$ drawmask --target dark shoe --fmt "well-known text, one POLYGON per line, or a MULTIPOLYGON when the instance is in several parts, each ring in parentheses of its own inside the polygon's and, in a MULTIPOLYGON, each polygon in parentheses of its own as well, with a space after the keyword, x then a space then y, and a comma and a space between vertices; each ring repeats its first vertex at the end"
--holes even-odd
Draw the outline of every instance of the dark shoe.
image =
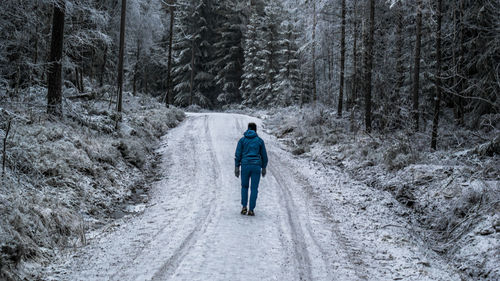
POLYGON ((253 210, 249 210, 248 212, 248 216, 254 216, 255 215, 253 210))
POLYGON ((243 207, 241 211, 242 216, 243 215, 246 215, 248 210, 247 211, 247 207, 243 207))

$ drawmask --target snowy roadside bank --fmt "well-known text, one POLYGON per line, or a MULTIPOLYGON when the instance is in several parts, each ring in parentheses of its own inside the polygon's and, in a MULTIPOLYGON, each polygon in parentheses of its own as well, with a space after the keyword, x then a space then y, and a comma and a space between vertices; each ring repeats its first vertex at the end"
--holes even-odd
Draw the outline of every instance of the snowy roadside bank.
POLYGON ((130 213, 140 212, 147 199, 148 183, 154 180, 157 158, 154 152, 159 138, 185 118, 181 110, 174 108, 168 109, 151 97, 125 95, 123 120, 118 130, 114 129, 114 107, 110 105, 109 95, 93 93, 91 97, 64 100, 65 116, 62 121, 50 120, 44 112, 45 89, 33 88, 13 99, 0 91, 0 140, 5 138, 8 120, 12 121, 6 144, 6 157, 5 176, 1 178, 0 193, 0 280, 12 280, 29 279, 39 266, 43 266, 61 251, 68 248, 78 248, 87 243, 94 230, 130 213))
MULTIPOLYGON (((412 226, 412 231, 430 248, 440 255, 461 272, 463 277, 473 280, 499 280, 500 270, 497 266, 500 262, 500 215, 500 190, 499 177, 500 158, 498 154, 498 127, 482 127, 477 131, 454 132, 450 127, 445 128, 441 142, 445 148, 434 152, 427 150, 428 141, 423 134, 410 136, 401 131, 393 133, 367 135, 361 132, 360 125, 352 122, 347 118, 337 118, 335 111, 320 107, 315 109, 307 108, 301 109, 293 107, 266 113, 255 113, 265 119, 267 131, 282 140, 292 153, 313 159, 318 163, 325 166, 337 167, 349 174, 352 178, 375 188, 390 192, 400 205, 394 211, 412 226)), ((491 116, 493 123, 499 125, 494 120, 499 116, 491 116)))

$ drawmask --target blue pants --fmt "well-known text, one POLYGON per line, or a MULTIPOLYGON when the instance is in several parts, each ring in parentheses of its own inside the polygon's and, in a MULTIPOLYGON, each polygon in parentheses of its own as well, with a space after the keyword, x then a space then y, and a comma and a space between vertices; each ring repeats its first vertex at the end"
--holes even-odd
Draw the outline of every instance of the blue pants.
POLYGON ((242 187, 241 190, 241 202, 242 206, 247 206, 248 198, 249 182, 251 179, 251 187, 250 204, 249 209, 254 210, 256 203, 258 192, 258 187, 260 179, 261 173, 261 167, 258 165, 242 165, 241 170, 241 183, 242 187))

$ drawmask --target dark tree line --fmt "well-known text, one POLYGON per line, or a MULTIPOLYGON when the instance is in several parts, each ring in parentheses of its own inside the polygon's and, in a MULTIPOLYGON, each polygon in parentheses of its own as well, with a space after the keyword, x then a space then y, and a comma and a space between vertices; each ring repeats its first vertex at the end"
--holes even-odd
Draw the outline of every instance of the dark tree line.
POLYGON ((338 79, 327 75, 318 76, 323 93, 323 102, 337 104, 338 116, 342 115, 343 103, 347 104, 347 111, 353 108, 363 108, 365 129, 369 131, 373 129, 387 131, 404 128, 412 128, 413 132, 425 130, 428 122, 431 127, 431 146, 434 150, 438 144, 440 116, 443 110, 452 111, 457 125, 461 126, 478 127, 481 116, 488 114, 498 114, 499 72, 500 68, 499 33, 495 31, 500 21, 500 3, 496 1, 435 1, 423 0, 401 1, 351 1, 344 5, 344 0, 331 0, 319 12, 322 17, 321 29, 334 36, 322 42, 320 56, 332 56, 325 62, 336 61, 332 68, 340 74, 338 79), (330 98, 331 93, 337 93, 336 99, 330 98), (329 87, 338 91, 324 91, 329 87), (344 28, 351 31, 345 33, 344 28))
POLYGON ((48 113, 62 115, 61 94, 70 87, 85 93, 89 88, 112 85, 117 97, 121 87, 133 93, 143 92, 159 97, 168 105, 198 105, 211 108, 218 108, 228 104, 265 107, 323 103, 336 108, 339 117, 345 111, 362 113, 366 130, 388 131, 406 127, 417 133, 432 125, 432 148, 437 146, 442 112, 452 110, 457 126, 478 126, 482 115, 498 114, 498 95, 500 91, 499 2, 490 0, 468 1, 393 0, 389 1, 330 0, 320 2, 309 0, 274 1, 268 0, 167 0, 128 0, 122 16, 121 8, 125 1, 59 0, 4 0, 0 14, 0 84, 12 94, 35 85, 48 87, 48 113), (125 26, 121 29, 120 22, 123 17, 125 26))
MULTIPOLYGON (((167 45, 163 43, 163 37, 168 38, 169 7, 156 0, 140 1, 136 0, 120 1, 106 0, 102 1, 84 0, 36 0, 32 1, 22 0, 4 0, 0 13, 0 85, 12 94, 36 85, 47 87, 47 112, 60 117, 62 113, 62 98, 66 90, 73 89, 79 92, 88 92, 99 86, 111 85, 119 90, 110 90, 114 93, 120 93, 118 80, 122 80, 125 89, 133 89, 134 94, 139 90, 157 95, 165 93, 166 85, 163 76, 167 71, 166 53, 167 45), (123 54, 123 71, 118 71, 121 54, 123 54), (120 30, 126 30, 120 39, 120 30), (123 29, 121 22, 123 17, 123 29)), ((118 108, 120 99, 116 97, 118 108)))

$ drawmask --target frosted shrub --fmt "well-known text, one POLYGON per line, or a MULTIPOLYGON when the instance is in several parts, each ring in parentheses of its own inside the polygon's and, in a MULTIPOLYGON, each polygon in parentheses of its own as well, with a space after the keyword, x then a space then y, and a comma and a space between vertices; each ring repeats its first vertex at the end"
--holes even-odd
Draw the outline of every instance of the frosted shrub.
MULTIPOLYGON (((7 155, 6 176, 0 180, 0 280, 16 271, 15 267, 19 262, 36 259, 37 262, 44 262, 54 253, 53 249, 79 246, 85 243, 85 231, 107 223, 116 211, 120 211, 133 189, 145 182, 148 174, 153 172, 154 157, 153 152, 158 138, 184 119, 185 115, 181 110, 174 108, 167 109, 152 98, 127 96, 124 106, 127 110, 123 115, 123 120, 119 130, 115 130, 115 122, 107 100, 64 101, 65 115, 63 121, 49 121, 44 112, 34 112, 30 109, 16 108, 16 116, 6 147, 7 155)), ((0 109, 0 121, 3 125, 10 115, 3 113, 0 109)), ((39 100, 42 95, 29 94, 29 99, 39 100)), ((0 137, 5 133, 0 129, 0 137)))
POLYGON ((120 141, 117 147, 121 154, 124 159, 131 164, 140 169, 142 169, 146 161, 146 156, 148 153, 145 148, 144 145, 137 141, 130 139, 126 141, 120 141))
POLYGON ((398 135, 397 134, 394 140, 390 140, 390 143, 385 142, 380 148, 385 150, 383 150, 383 162, 388 170, 396 171, 405 168, 411 164, 416 163, 419 157, 416 153, 416 148, 412 148, 410 140, 407 138, 406 134, 402 133, 398 135), (388 148, 387 144, 390 144, 392 141, 392 143, 388 148))
POLYGON ((201 112, 203 110, 199 105, 195 104, 193 105, 189 105, 191 106, 186 107, 186 111, 189 112, 201 112))
POLYGON ((410 152, 409 146, 405 144, 400 142, 395 144, 388 148, 386 152, 383 155, 384 164, 388 167, 389 170, 397 170, 401 169, 405 167, 412 162, 410 152))

